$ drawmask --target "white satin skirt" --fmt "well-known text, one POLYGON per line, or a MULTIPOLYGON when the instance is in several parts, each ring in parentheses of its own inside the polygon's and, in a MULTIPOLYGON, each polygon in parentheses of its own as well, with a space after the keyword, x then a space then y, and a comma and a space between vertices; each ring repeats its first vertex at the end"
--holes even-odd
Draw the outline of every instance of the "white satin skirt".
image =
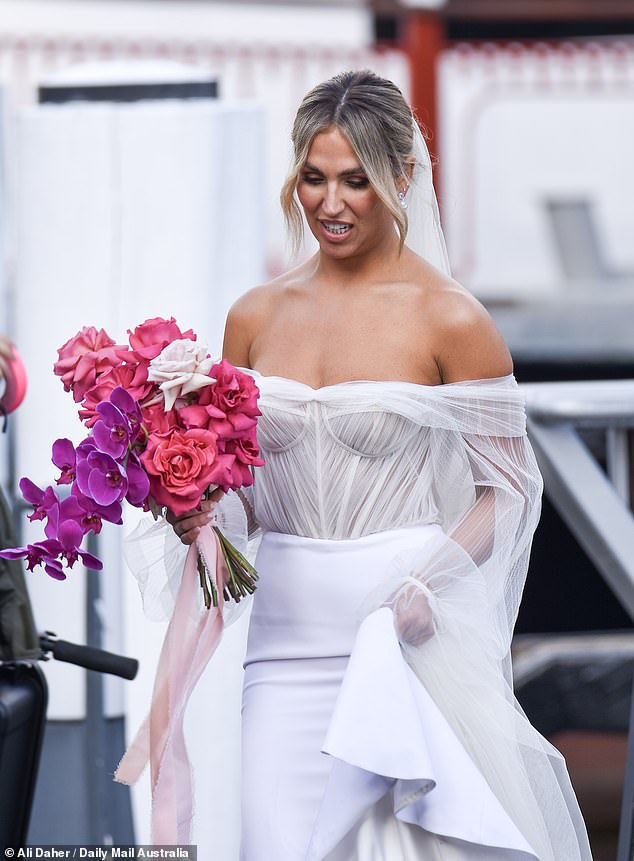
POLYGON ((423 525, 377 533, 358 539, 334 541, 274 533, 265 533, 256 562, 260 578, 254 601, 247 650, 243 698, 242 861, 504 861, 535 861, 536 855, 493 794, 430 696, 403 658, 394 629, 391 611, 385 607, 368 613, 368 598, 379 586, 391 561, 401 551, 421 546, 437 534, 437 525, 423 525))

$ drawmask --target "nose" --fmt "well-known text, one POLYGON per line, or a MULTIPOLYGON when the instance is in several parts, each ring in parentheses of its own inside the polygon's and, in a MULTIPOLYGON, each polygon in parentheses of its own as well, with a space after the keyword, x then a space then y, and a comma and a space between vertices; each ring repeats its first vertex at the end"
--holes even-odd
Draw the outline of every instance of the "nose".
POLYGON ((333 182, 331 183, 326 183, 324 191, 324 197, 322 203, 322 209, 325 216, 334 218, 342 212, 345 206, 339 183, 333 182))

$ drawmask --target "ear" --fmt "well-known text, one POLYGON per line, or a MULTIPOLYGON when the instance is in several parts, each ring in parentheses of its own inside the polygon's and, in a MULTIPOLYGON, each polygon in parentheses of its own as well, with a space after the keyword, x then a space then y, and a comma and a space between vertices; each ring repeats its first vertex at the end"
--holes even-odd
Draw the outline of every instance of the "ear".
POLYGON ((397 181, 398 192, 406 192, 412 180, 415 164, 415 158, 412 156, 406 160, 404 167, 404 171, 397 181))

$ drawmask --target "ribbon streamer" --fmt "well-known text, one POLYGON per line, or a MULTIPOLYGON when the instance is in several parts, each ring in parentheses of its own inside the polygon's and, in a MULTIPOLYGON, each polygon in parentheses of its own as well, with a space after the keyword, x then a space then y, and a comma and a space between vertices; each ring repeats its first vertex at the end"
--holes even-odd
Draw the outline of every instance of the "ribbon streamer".
POLYGON ((218 645, 223 631, 223 586, 229 575, 216 535, 210 526, 204 526, 187 554, 173 614, 167 629, 158 664, 150 711, 123 757, 114 775, 116 782, 132 785, 137 781, 149 760, 151 769, 152 803, 152 842, 156 845, 189 844, 193 812, 193 794, 191 768, 186 749, 183 724, 185 711, 190 695, 218 645), (199 608, 199 587, 197 563, 200 553, 217 589, 218 605, 201 614, 199 608))

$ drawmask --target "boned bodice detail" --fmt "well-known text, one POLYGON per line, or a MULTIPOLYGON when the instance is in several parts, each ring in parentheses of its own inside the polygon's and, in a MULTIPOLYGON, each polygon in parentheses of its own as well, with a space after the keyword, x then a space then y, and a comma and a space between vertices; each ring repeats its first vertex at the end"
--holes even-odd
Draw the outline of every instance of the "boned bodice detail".
MULTIPOLYGON (((282 378, 255 375, 261 392, 258 440, 266 465, 256 470, 254 494, 256 519, 265 529, 316 538, 345 539, 412 524, 440 522, 439 508, 434 489, 434 432, 424 420, 424 412, 416 402, 423 387, 411 385, 411 391, 399 391, 396 405, 389 396, 395 384, 374 382, 342 384, 315 390, 301 383, 282 378), (399 407, 405 393, 408 409, 399 407)), ((468 473, 463 463, 459 469, 463 479, 468 473)))

